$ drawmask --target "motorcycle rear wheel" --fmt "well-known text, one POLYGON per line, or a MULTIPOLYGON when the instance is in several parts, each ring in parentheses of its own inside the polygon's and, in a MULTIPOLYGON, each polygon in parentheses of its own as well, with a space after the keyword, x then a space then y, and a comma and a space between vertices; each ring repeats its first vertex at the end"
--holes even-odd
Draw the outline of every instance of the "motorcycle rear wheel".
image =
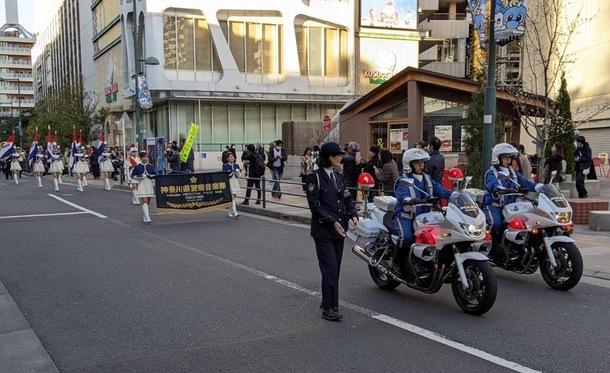
POLYGON ((370 275, 373 280, 377 286, 385 290, 392 290, 399 286, 401 283, 391 278, 385 274, 376 267, 369 265, 368 267, 370 275))
POLYGON ((553 269, 548 258, 545 258, 540 265, 540 272, 545 282, 552 288, 558 290, 566 291, 577 285, 582 275, 583 269, 583 262, 581 254, 579 250, 575 244, 567 242, 556 242, 552 247, 555 259, 558 265, 558 269, 553 269))
POLYGON ((465 261, 463 264, 465 273, 469 284, 469 289, 464 289, 458 273, 455 274, 452 284, 452 291, 455 299, 461 309, 467 313, 475 315, 481 315, 489 311, 495 303, 497 292, 497 283, 495 275, 489 263, 477 261, 465 261))

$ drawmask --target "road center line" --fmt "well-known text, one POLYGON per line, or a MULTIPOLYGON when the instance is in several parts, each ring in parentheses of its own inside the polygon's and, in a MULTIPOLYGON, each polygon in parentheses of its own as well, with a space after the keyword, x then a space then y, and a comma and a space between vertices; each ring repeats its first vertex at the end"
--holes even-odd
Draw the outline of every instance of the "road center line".
POLYGON ((80 211, 75 212, 54 213, 42 214, 36 214, 22 215, 4 216, 0 216, 0 219, 13 219, 23 218, 44 217, 60 216, 71 215, 77 215, 86 214, 89 212, 80 211))
MULTIPOLYGON (((340 302, 341 306, 369 317, 439 343, 495 364, 512 370, 517 372, 530 373, 541 372, 504 359, 480 350, 449 339, 437 333, 417 326, 378 312, 341 300, 340 302)), ((269 280, 286 287, 311 296, 320 297, 321 293, 289 281, 211 253, 158 235, 148 231, 145 231, 149 238, 153 237, 157 239, 177 246, 221 262, 235 268, 255 275, 264 279, 269 280)), ((134 226, 112 219, 108 219, 111 221, 122 226, 134 229, 134 226)))
POLYGON ((73 207, 86 213, 88 213, 100 218, 105 219, 107 218, 107 216, 85 208, 81 206, 66 200, 62 198, 52 194, 47 194, 48 196, 66 204, 73 207))

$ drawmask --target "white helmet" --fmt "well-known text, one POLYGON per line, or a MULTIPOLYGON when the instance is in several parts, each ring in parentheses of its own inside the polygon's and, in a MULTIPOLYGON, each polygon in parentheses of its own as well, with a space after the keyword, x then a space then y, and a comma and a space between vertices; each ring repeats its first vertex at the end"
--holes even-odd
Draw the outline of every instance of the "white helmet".
POLYGON ((417 148, 413 148, 406 151, 403 155, 402 161, 403 165, 403 170, 405 173, 409 173, 412 171, 410 166, 411 162, 419 160, 426 161, 430 159, 429 154, 422 149, 417 148))
POLYGON ((500 164, 500 157, 503 155, 517 156, 518 152, 515 147, 507 143, 501 143, 496 145, 495 145, 492 151, 492 155, 491 164, 496 165, 500 164))

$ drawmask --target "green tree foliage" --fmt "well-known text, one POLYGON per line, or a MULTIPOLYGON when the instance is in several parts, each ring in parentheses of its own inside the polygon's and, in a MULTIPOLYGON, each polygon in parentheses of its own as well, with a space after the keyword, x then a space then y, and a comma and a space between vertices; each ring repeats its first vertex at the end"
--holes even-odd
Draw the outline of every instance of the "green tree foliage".
MULTIPOLYGON (((482 184, 482 152, 484 132, 483 126, 484 110, 484 88, 480 87, 472 96, 472 102, 468 107, 466 111, 465 126, 466 135, 464 140, 465 144, 466 154, 468 158, 466 169, 466 175, 474 177, 471 186, 478 186, 482 184)), ((498 117, 496 121, 495 132, 496 142, 500 142, 504 134, 500 119, 498 117)))
POLYGON ((28 143, 32 138, 36 127, 38 127, 41 142, 45 142, 49 126, 52 133, 57 133, 57 141, 63 149, 71 144, 73 127, 76 129, 77 134, 82 133, 83 141, 88 142, 98 135, 91 132, 92 127, 101 125, 109 112, 104 108, 96 111, 95 106, 87 104, 86 97, 80 84, 73 86, 66 86, 56 93, 48 95, 41 100, 37 102, 33 110, 30 124, 27 128, 25 134, 28 143))
POLYGON ((547 139, 545 149, 545 158, 552 156, 551 147, 556 143, 560 144, 563 150, 567 163, 567 168, 566 173, 570 174, 574 169, 575 164, 573 159, 575 150, 575 146, 574 125, 572 119, 572 115, 570 107, 570 97, 567 88, 567 83, 565 77, 562 73, 560 86, 557 97, 553 105, 553 112, 551 116, 550 124, 547 131, 547 139))

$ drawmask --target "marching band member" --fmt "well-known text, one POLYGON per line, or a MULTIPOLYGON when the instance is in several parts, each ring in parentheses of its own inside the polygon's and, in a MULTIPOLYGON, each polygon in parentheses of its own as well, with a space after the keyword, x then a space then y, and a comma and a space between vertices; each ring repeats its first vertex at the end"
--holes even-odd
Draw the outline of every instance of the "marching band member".
POLYGON ((128 176, 129 180, 128 181, 131 187, 133 193, 132 204, 136 205, 140 204, 137 194, 138 184, 138 180, 131 178, 131 174, 136 166, 141 163, 141 162, 137 155, 137 149, 134 145, 130 148, 129 163, 129 172, 128 176))
POLYGON ((18 186, 19 182, 19 176, 22 169, 20 162, 21 162, 25 159, 24 158, 19 147, 16 147, 14 153, 12 154, 11 169, 13 176, 14 181, 18 186))
POLYGON ((42 189, 42 175, 43 177, 45 171, 44 162, 46 157, 45 157, 42 146, 37 146, 37 152, 35 158, 35 162, 33 171, 36 176, 38 183, 38 187, 42 189))
POLYGON ((112 173, 114 172, 114 168, 111 157, 111 152, 104 147, 102 152, 99 157, 100 171, 103 173, 104 177, 105 189, 109 191, 112 190, 112 173))
POLYGON ((83 181, 83 186, 88 187, 87 176, 87 174, 91 172, 90 166, 90 162, 91 154, 92 150, 90 145, 86 145, 88 147, 84 148, 84 158, 85 162, 86 170, 82 177, 83 181))
POLYGON ((83 190, 84 180, 85 176, 88 171, 88 167, 86 155, 84 146, 81 146, 78 152, 74 154, 77 160, 72 172, 76 174, 77 180, 77 190, 82 192, 83 190))
POLYGON ((59 145, 54 145, 51 156, 51 164, 49 172, 53 174, 54 188, 55 192, 59 192, 59 184, 62 184, 61 179, 61 175, 64 169, 63 160, 63 155, 61 152, 59 145))
POLYGON ((137 195, 142 205, 143 215, 143 220, 146 224, 150 224, 151 222, 148 209, 151 199, 155 195, 154 190, 153 180, 156 174, 154 166, 148 163, 148 156, 146 151, 141 151, 139 155, 141 162, 140 164, 136 165, 131 173, 131 177, 136 180, 138 180, 137 195))
POLYGON ((236 209, 236 204, 235 200, 240 189, 238 177, 241 177, 241 170, 238 164, 235 163, 235 157, 233 153, 229 153, 227 157, 228 163, 224 164, 222 170, 224 172, 229 174, 229 181, 230 191, 232 195, 232 201, 230 206, 228 212, 229 217, 236 219, 240 216, 239 215, 236 209))

